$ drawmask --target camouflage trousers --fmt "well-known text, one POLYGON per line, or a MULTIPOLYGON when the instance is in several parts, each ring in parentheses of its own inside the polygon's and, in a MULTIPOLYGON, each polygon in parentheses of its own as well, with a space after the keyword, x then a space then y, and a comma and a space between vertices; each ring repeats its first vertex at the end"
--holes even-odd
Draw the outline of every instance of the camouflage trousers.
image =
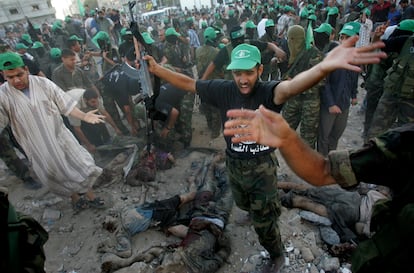
POLYGON ((287 101, 283 107, 282 114, 292 129, 296 130, 300 126, 300 136, 314 149, 316 145, 317 138, 319 125, 320 113, 320 99, 319 90, 313 90, 310 92, 308 91, 291 98, 287 101))
POLYGON ((363 138, 365 139, 368 133, 370 126, 371 126, 374 115, 376 109, 380 98, 383 92, 383 88, 381 87, 373 89, 367 87, 366 90, 367 91, 366 96, 366 103, 365 116, 364 125, 363 138))
POLYGON ((221 119, 219 110, 215 107, 205 103, 201 103, 200 106, 200 111, 202 112, 206 119, 208 127, 210 130, 213 138, 217 137, 220 133, 221 129, 221 119))
POLYGON ((385 90, 379 101, 373 117, 371 125, 366 136, 366 140, 377 136, 384 132, 393 127, 393 125, 398 126, 398 127, 405 124, 414 122, 414 99, 409 99, 401 98, 397 93, 385 90))
POLYGON ((191 144, 192 136, 192 118, 194 103, 195 95, 192 93, 188 92, 183 98, 182 103, 181 101, 180 113, 177 122, 175 126, 175 131, 180 134, 180 141, 184 144, 185 148, 191 144))
POLYGON ((30 176, 29 169, 26 165, 17 155, 14 148, 11 138, 11 131, 10 127, 6 127, 0 134, 0 157, 4 162, 9 169, 13 174, 22 179, 30 176))
POLYGON ((283 247, 280 232, 277 221, 281 213, 281 207, 277 189, 277 161, 275 153, 270 154, 251 159, 235 159, 227 154, 226 163, 230 185, 235 203, 239 208, 249 212, 260 243, 269 253, 272 259, 283 255, 283 247))

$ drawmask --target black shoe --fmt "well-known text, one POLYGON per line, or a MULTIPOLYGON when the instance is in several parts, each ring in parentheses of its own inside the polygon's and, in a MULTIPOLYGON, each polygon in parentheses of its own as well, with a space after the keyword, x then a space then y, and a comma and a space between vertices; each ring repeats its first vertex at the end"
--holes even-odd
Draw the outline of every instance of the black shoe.
POLYGON ((24 178, 23 180, 25 188, 32 190, 36 190, 42 188, 42 184, 39 182, 35 180, 31 177, 27 177, 29 178, 24 178))

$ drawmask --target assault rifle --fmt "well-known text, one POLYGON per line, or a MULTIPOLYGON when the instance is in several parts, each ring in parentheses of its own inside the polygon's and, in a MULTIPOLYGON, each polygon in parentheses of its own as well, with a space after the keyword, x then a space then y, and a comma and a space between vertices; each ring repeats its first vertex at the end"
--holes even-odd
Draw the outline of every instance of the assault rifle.
POLYGON ((139 64, 139 68, 137 69, 125 63, 124 63, 122 68, 129 77, 139 79, 142 91, 141 95, 136 98, 134 102, 136 104, 143 101, 145 108, 145 120, 147 140, 147 151, 149 155, 151 149, 152 135, 154 128, 154 120, 159 119, 165 119, 165 116, 155 110, 155 102, 160 90, 160 78, 154 75, 154 84, 152 84, 152 78, 148 70, 148 63, 141 58, 146 54, 152 55, 151 47, 146 43, 139 30, 138 23, 135 21, 133 11, 136 1, 129 1, 128 6, 131 20, 130 25, 130 29, 133 35, 136 58, 139 64), (148 124, 148 120, 150 120, 150 124, 148 124))

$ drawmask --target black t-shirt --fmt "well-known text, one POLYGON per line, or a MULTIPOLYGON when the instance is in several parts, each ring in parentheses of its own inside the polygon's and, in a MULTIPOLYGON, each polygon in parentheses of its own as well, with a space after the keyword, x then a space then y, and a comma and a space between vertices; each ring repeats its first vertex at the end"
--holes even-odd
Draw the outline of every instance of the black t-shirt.
POLYGON ((127 105, 129 105, 129 96, 137 94, 140 90, 140 84, 138 80, 128 77, 124 71, 122 71, 120 66, 116 67, 114 70, 106 74, 102 80, 104 87, 104 92, 113 98, 114 98, 117 103, 120 107, 127 105))
POLYGON ((129 50, 133 49, 134 47, 134 46, 133 42, 125 41, 124 42, 120 44, 118 50, 120 57, 125 57, 129 50))
MULTIPOLYGON (((221 114, 222 124, 227 120, 226 114, 228 110, 244 108, 253 110, 258 109, 260 105, 264 105, 267 108, 276 112, 280 112, 283 105, 275 105, 273 101, 274 97, 274 89, 279 82, 275 81, 264 82, 260 81, 257 84, 252 93, 247 95, 241 94, 235 82, 227 80, 198 80, 196 83, 196 89, 202 101, 218 108, 221 114)), ((231 137, 225 137, 228 151, 232 154, 237 154, 237 158, 253 158, 264 154, 268 154, 274 150, 274 149, 264 145, 260 145, 256 143, 245 143, 235 144, 231 142, 231 137)))
POLYGON ((29 59, 25 58, 27 57, 22 57, 22 59, 24 63, 28 68, 30 74, 33 75, 38 75, 40 73, 40 69, 38 65, 33 61, 29 59))
POLYGON ((162 113, 167 116, 170 114, 171 110, 173 107, 179 110, 180 108, 181 102, 183 98, 186 94, 187 92, 182 90, 175 87, 170 84, 165 84, 160 87, 160 92, 156 99, 155 104, 155 106, 156 110, 162 113))

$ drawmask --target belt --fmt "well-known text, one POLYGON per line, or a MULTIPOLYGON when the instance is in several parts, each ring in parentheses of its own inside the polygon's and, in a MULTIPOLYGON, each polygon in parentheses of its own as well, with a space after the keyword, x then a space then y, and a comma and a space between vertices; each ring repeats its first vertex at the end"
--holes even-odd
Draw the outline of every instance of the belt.
POLYGON ((234 157, 231 153, 226 150, 227 160, 228 158, 229 163, 237 167, 244 166, 256 166, 264 163, 275 162, 276 162, 276 156, 274 152, 261 155, 256 157, 250 158, 240 158, 234 157))

